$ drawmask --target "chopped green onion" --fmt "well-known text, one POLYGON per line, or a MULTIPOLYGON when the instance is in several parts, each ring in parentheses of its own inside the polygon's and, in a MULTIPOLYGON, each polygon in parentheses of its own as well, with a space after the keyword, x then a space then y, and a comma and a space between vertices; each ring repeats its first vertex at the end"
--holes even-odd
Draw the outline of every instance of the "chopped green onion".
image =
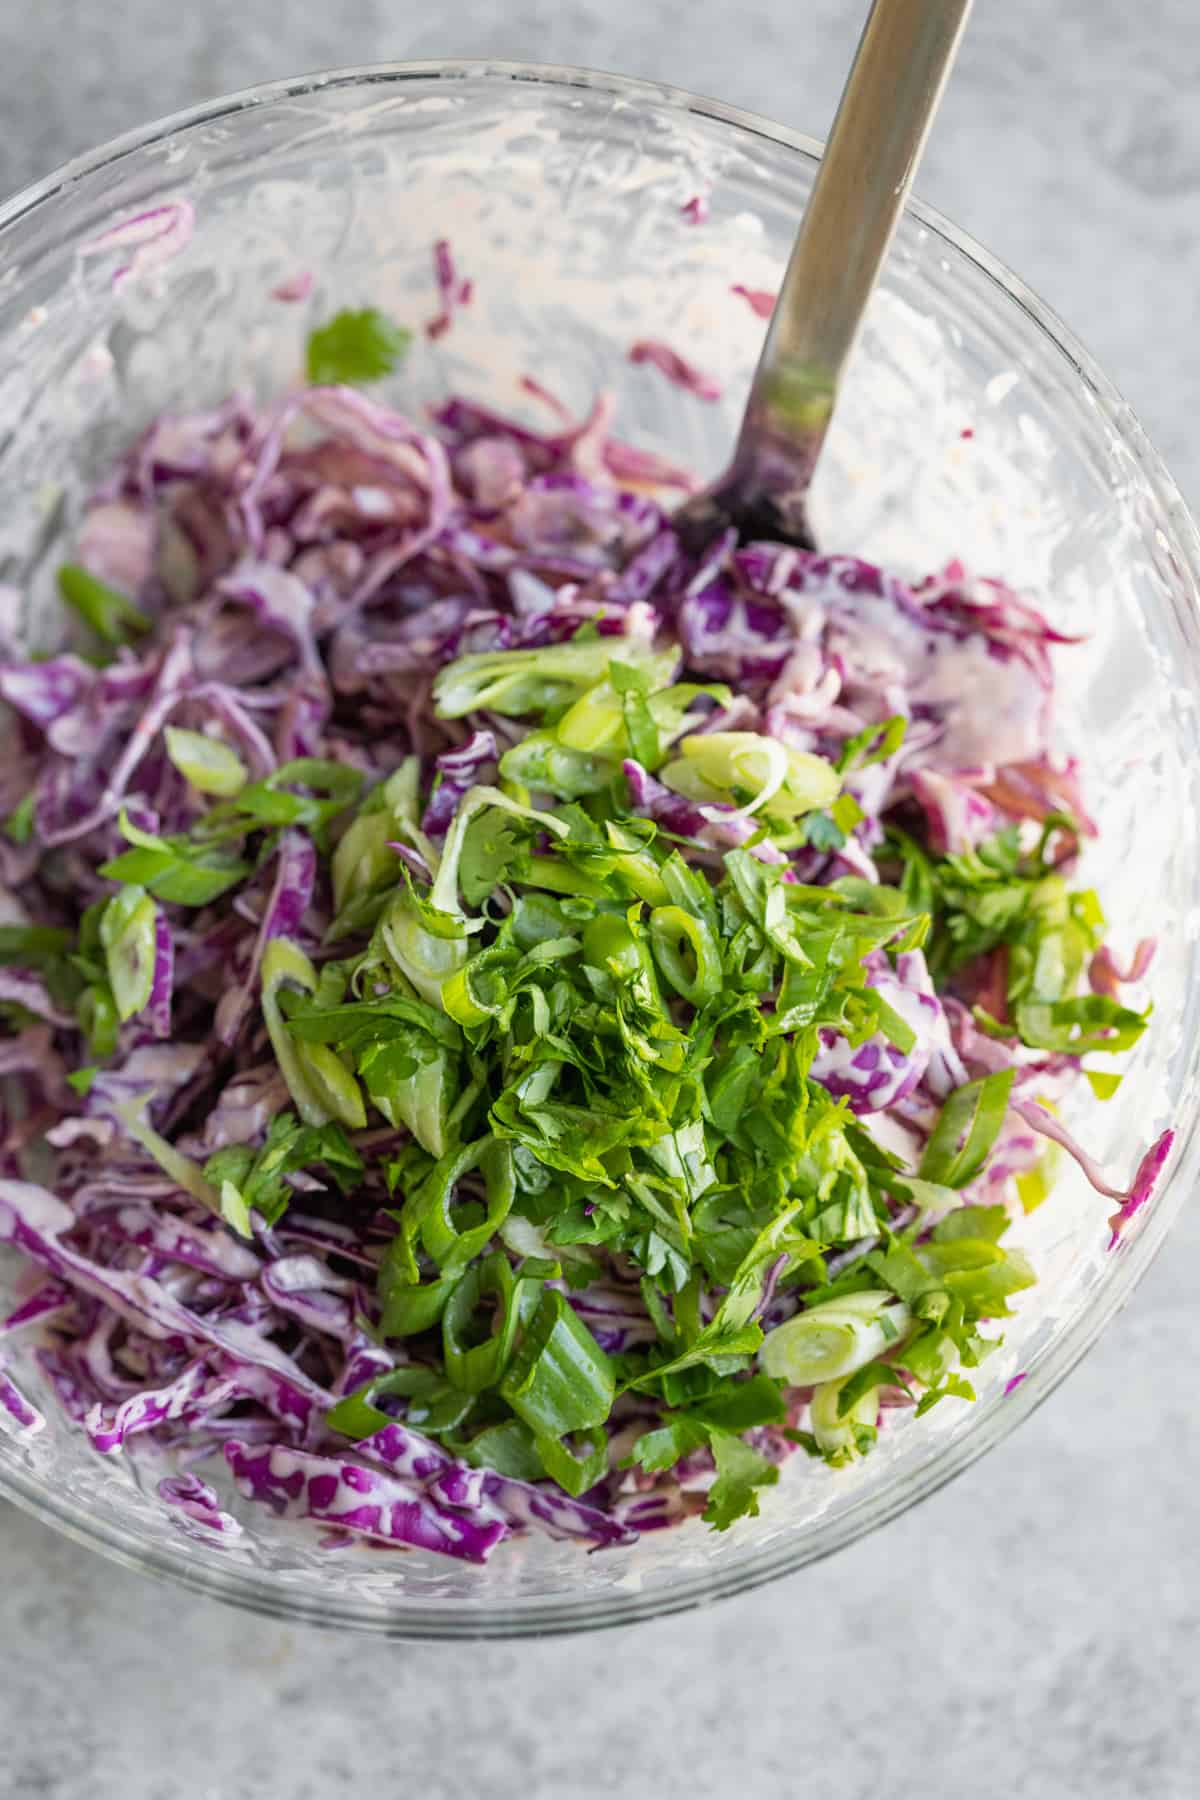
POLYGON ((467 1442, 454 1446, 456 1453, 471 1467, 491 1469, 518 1480, 535 1481, 542 1479, 546 1471, 529 1428, 517 1419, 510 1419, 502 1423, 487 1427, 467 1442))
POLYGON ((386 1291, 381 1327, 384 1338, 414 1336, 430 1329, 439 1322, 457 1282, 458 1276, 442 1277, 430 1283, 407 1285, 391 1284, 386 1291))
POLYGON ((701 1006, 721 993, 724 978, 719 949, 711 931, 703 920, 674 905, 655 908, 649 920, 650 941, 655 960, 669 985, 693 1006, 701 1006))
POLYGON ((338 1402, 325 1417, 326 1426, 358 1441, 372 1435, 394 1422, 393 1416, 373 1404, 378 1396, 400 1396, 410 1401, 404 1415, 405 1423, 422 1430, 439 1434, 454 1430, 465 1420, 473 1404, 473 1396, 455 1390, 438 1371, 418 1364, 395 1369, 377 1376, 338 1402))
POLYGON ((198 792, 227 797, 237 794, 248 780, 248 772, 238 756, 230 747, 218 739, 198 732, 167 726, 164 731, 168 756, 176 768, 198 792))
POLYGON ((742 809, 748 815, 770 802, 783 788, 789 772, 789 753, 785 745, 760 733, 716 732, 685 737, 680 744, 681 758, 668 764, 661 774, 664 783, 678 792, 700 802, 722 801, 739 790, 753 796, 742 809))
POLYGON ((0 964, 18 962, 35 964, 44 960, 61 956, 70 948, 73 934, 62 928, 49 926, 0 924, 0 964))
POLYGON ((219 1198, 221 1216, 236 1233, 248 1241, 252 1238, 253 1234, 249 1203, 240 1189, 231 1179, 223 1179, 220 1185, 219 1198))
POLYGON ((872 990, 873 1002, 879 1027, 890 1042, 903 1054, 908 1054, 915 1048, 916 1034, 913 1028, 876 990, 872 990))
POLYGON ((98 579, 81 566, 69 564, 59 568, 57 578, 60 594, 91 630, 107 644, 118 646, 127 642, 131 636, 143 635, 152 629, 153 621, 123 594, 98 579))
POLYGON ((629 890, 641 900, 652 907, 666 904, 669 896, 658 867, 649 852, 628 850, 617 854, 612 861, 613 873, 626 883, 629 890))
POLYGON ((618 696, 625 738, 632 756, 650 770, 657 769, 661 760, 661 743, 658 722, 649 700, 649 681, 644 672, 623 664, 610 662, 609 681, 618 696))
POLYGON ((411 1244, 419 1233, 425 1249, 445 1275, 459 1273, 483 1250, 511 1210, 515 1192, 511 1145, 494 1138, 485 1138, 445 1156, 430 1174, 420 1192, 405 1204, 402 1231, 411 1244), (457 1186, 462 1178, 477 1168, 484 1174, 487 1207, 482 1223, 460 1232, 452 1218, 457 1186))
POLYGON ((661 780, 677 792, 700 803, 727 802, 733 795, 748 794, 750 798, 739 809, 749 815, 765 807, 774 815, 788 819, 832 804, 840 790, 840 778, 832 764, 819 757, 786 747, 764 734, 749 732, 710 732, 684 737, 679 746, 681 756, 661 770, 661 780))
POLYGON ((395 827, 395 836, 405 840, 417 850, 431 871, 436 871, 441 856, 434 843, 419 829, 423 810, 420 795, 421 768, 420 759, 413 756, 407 758, 383 785, 381 800, 395 827))
POLYGON ((426 928, 428 910, 421 912, 412 894, 403 893, 393 902, 381 921, 380 933, 384 947, 398 970, 425 1001, 433 1005, 440 1004, 443 984, 466 962, 468 950, 465 936, 438 935, 426 928))
POLYGON ((576 700, 558 722, 554 732, 560 743, 570 749, 591 754, 610 752, 619 746, 624 724, 622 701, 611 679, 606 678, 588 690, 576 700))
POLYGON ((884 1290, 867 1290, 808 1308, 769 1332, 764 1339, 759 1360, 764 1371, 795 1386, 808 1386, 845 1377, 897 1345, 911 1324, 909 1307, 884 1290))
POLYGON ((918 1171, 920 1179, 953 1188, 962 1188, 981 1170, 1002 1126, 1014 1077, 1013 1068, 992 1073, 957 1089, 944 1104, 926 1146, 918 1171))
POLYGON ((108 977, 119 1017, 124 1022, 135 1016, 148 1004, 153 988, 156 960, 157 928, 157 907, 144 889, 130 885, 109 901, 100 920, 100 940, 105 952, 108 977))
POLYGON ((550 856, 535 855, 529 858, 524 878, 530 886, 554 893, 594 900, 611 898, 611 891, 601 880, 572 866, 566 862, 550 856))
MULTIPOLYGON (((451 719, 484 709, 510 716, 523 716, 569 705, 605 677, 613 652, 612 640, 596 637, 524 650, 483 652, 460 657, 439 672, 433 689, 438 716, 451 719)), ((646 671, 653 681, 661 672, 663 681, 669 678, 679 660, 676 651, 661 655, 626 645, 623 660, 646 671)))
MULTIPOLYGON (((456 1430, 467 1420, 475 1405, 475 1397, 445 1381, 441 1385, 414 1394, 406 1411, 405 1422, 414 1428, 435 1435, 442 1435, 456 1430)), ((398 1387, 395 1391, 404 1391, 398 1387)))
POLYGON ((92 1054, 98 1058, 105 1059, 116 1049, 121 1021, 110 989, 106 980, 102 983, 93 983, 84 988, 76 1000, 76 1013, 92 1054))
POLYGON ((625 919, 611 914, 601 914, 585 925, 582 937, 583 955, 586 962, 600 972, 620 990, 628 990, 643 1007, 661 1014, 663 1006, 648 940, 640 929, 635 930, 625 919))
POLYGON ((328 1116, 339 1121, 349 1129, 360 1129, 366 1126, 366 1114, 361 1092, 353 1077, 334 1051, 323 1045, 306 1045, 299 1049, 298 1058, 308 1090, 328 1116))
POLYGON ((501 1384, 501 1395, 535 1434, 535 1438, 563 1436, 605 1423, 615 1395, 615 1378, 611 1362, 559 1290, 547 1289, 501 1384))
MULTIPOLYGON (((652 691, 663 686, 675 671, 679 657, 673 649, 651 658, 633 656, 620 660, 611 660, 611 652, 605 677, 580 696, 558 722, 556 729, 559 742, 568 748, 591 753, 621 754, 624 747, 621 742, 631 712, 630 701, 640 695, 645 710, 638 722, 651 741, 641 743, 641 750, 648 749, 652 760, 657 753, 657 733, 646 699, 652 691)), ((629 748, 640 758, 638 746, 630 741, 629 748)))
POLYGON ((349 825, 338 843, 333 855, 331 867, 335 912, 341 914, 350 900, 396 878, 397 859, 388 842, 394 831, 393 822, 386 812, 361 813, 349 825))
POLYGON ((310 994, 316 989, 316 973, 309 958, 287 938, 274 938, 267 944, 261 963, 262 1011, 277 1062, 303 1121, 315 1127, 335 1118, 351 1129, 365 1127, 366 1116, 360 1089, 334 1051, 322 1043, 294 1043, 279 1004, 279 992, 290 986, 310 994))
POLYGON ((471 1266, 459 1279, 442 1315, 443 1351, 446 1374, 455 1387, 474 1395, 498 1384, 509 1363, 522 1315, 522 1293, 535 1302, 540 1284, 522 1282, 515 1276, 506 1254, 497 1250, 471 1266), (475 1341, 481 1305, 488 1300, 495 1301, 494 1318, 483 1341, 475 1341))
POLYGON ((520 784, 526 789, 544 790, 568 800, 602 792, 615 779, 620 766, 618 761, 565 745, 554 730, 531 732, 502 755, 499 766, 501 775, 506 781, 520 784))
POLYGON ((577 1434, 586 1446, 581 1456, 562 1438, 541 1434, 535 1435, 534 1446, 546 1474, 568 1493, 576 1497, 592 1488, 608 1471, 608 1440, 604 1430, 599 1427, 577 1434))
POLYGON ((845 1463, 866 1450, 875 1439, 879 1389, 877 1385, 868 1388, 854 1399, 843 1413, 840 1398, 849 1383, 844 1379, 820 1383, 814 1390, 810 1404, 810 1421, 817 1446, 831 1463, 845 1463))
POLYGON ((447 1014, 461 1026, 468 1028, 484 1025, 501 1012, 507 993, 504 984, 483 965, 483 957, 477 957, 442 982, 441 1000, 447 1014))
POLYGON ((218 1217, 222 1216, 221 1194, 206 1178, 198 1165, 180 1152, 148 1124, 144 1112, 153 1098, 153 1092, 149 1090, 132 1101, 118 1105, 115 1109, 126 1130, 148 1153, 177 1185, 218 1217))

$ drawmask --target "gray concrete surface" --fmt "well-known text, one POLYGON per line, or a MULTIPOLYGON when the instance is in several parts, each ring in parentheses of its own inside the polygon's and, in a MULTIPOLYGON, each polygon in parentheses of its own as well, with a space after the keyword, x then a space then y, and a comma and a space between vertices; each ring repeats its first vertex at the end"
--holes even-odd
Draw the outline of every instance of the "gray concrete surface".
MULTIPOLYGON (((393 1793, 586 1800, 602 1795, 864 1800, 886 1794, 964 1795, 983 1800, 1184 1800, 1200 1791, 1200 1595, 1195 1528, 1200 1461, 1193 1392, 1200 1215, 1193 1207, 1127 1312, 1083 1367, 1016 1437, 919 1511, 814 1572, 709 1612, 588 1641, 441 1650, 376 1646, 258 1623, 113 1569, 10 1510, 0 1512, 0 1800, 319 1800, 393 1793)), ((1193 0, 982 0, 919 188, 1025 275, 1095 351, 1146 423, 1193 503, 1200 501, 1200 355, 1194 327, 1200 270, 1200 16, 1193 0)), ((866 0, 599 0, 346 3, 286 12, 273 0, 201 0, 186 9, 128 0, 87 8, 77 0, 0 1, 0 189, 10 190, 78 150, 153 115, 272 75, 382 58, 466 53, 574 61, 676 81, 823 133, 866 0)))

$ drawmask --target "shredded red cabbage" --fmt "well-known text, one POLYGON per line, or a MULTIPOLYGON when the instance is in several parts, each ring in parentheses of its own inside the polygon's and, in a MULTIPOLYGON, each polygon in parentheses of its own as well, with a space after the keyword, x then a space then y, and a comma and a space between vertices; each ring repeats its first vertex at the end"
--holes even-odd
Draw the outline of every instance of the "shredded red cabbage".
POLYGON ((772 291, 749 288, 742 284, 736 284, 731 287, 731 292, 746 300, 753 311, 760 318, 769 319, 773 311, 777 295, 772 291))
POLYGON ((657 368, 669 381, 707 401, 717 401, 723 391, 720 383, 697 368, 669 346, 659 340, 640 340, 631 347, 628 359, 634 363, 648 363, 657 368))
MULTIPOLYGON (((777 1332, 802 1315, 806 1288, 852 1293, 889 1280, 867 1264, 887 1230, 931 1243, 926 1189, 1006 1207, 1053 1138, 1117 1206, 1113 1240, 1150 1198, 1172 1146, 1168 1131, 1146 1152, 1128 1189, 1113 1186, 1046 1107, 1076 1080, 1086 1048, 1124 1047, 1138 1029, 1119 989, 1144 977, 1154 946, 1143 942, 1124 971, 1064 884, 1089 833, 1076 767, 1053 749, 1051 648, 1068 641, 1005 584, 953 567, 917 586, 854 558, 724 540, 695 562, 648 488, 691 485, 687 473, 612 439, 608 404, 540 433, 462 399, 447 401, 428 430, 347 386, 300 391, 261 411, 240 395, 212 412, 159 419, 119 462, 84 517, 75 552, 88 574, 131 599, 151 623, 100 666, 73 651, 0 661, 0 693, 15 717, 7 796, 0 1068, 18 1102, 3 1112, 0 1235, 44 1274, 0 1330, 37 1329, 41 1371, 99 1452, 223 1458, 246 1499, 358 1538, 483 1562, 504 1538, 529 1530, 611 1547, 692 1515, 735 1516, 725 1440, 739 1433, 763 1486, 793 1447, 814 1383, 787 1379, 779 1409, 727 1428, 705 1415, 704 1368, 618 1395, 602 1425, 534 1435, 545 1469, 500 1448, 456 1434, 445 1391, 428 1398, 426 1338, 388 1326, 405 1169, 466 1099, 434 1095, 438 1017, 379 924, 378 884, 421 895, 483 792, 513 805, 470 843, 476 866, 510 868, 512 826, 589 788, 605 739, 573 746, 566 776, 508 773, 532 736, 501 690, 459 713, 438 706, 432 684, 458 658, 542 657, 589 642, 636 661, 666 650, 688 690, 676 722, 703 771, 732 739, 764 745, 762 771, 720 788, 673 773, 640 712, 612 766, 627 834, 599 844, 539 942, 551 961, 596 882, 627 866, 654 840, 707 884, 735 857, 748 909, 760 878, 778 898, 747 919, 738 1007, 756 1009, 753 956, 786 939, 788 888, 854 908, 857 921, 932 911, 934 937, 897 948, 885 929, 853 954, 862 977, 839 1022, 815 1028, 807 1077, 840 1133, 809 1239, 767 1242, 738 1305, 745 1230, 714 1225, 704 1279, 670 1288, 671 1219, 640 1260, 604 1248, 605 1187, 577 1207, 573 1237, 589 1258, 585 1281, 533 1204, 492 1231, 490 1189, 475 1164, 441 1227, 516 1273, 529 1268, 602 1357, 627 1371, 692 1311, 691 1332, 730 1331, 709 1373, 726 1407, 762 1397, 737 1331, 777 1332), (371 1063, 334 1039, 289 1037, 296 1014, 336 993, 395 1016, 371 1063), (764 827, 775 794, 813 761, 838 769, 839 800, 800 828, 764 827), (1057 906, 1073 984, 1051 999, 1020 985, 1020 959, 1057 906), (968 1141, 942 1145, 951 1106, 976 1087, 1001 1096, 986 1160, 966 1169, 968 1141), (56 1159, 45 1186, 28 1178, 27 1150, 42 1137, 56 1159), (846 1173, 875 1144, 859 1200, 846 1173)), ((150 267, 186 242, 191 210, 181 202, 128 221, 89 250, 133 249, 115 280, 150 267)), ((208 1481, 181 1471, 157 1488, 189 1531, 232 1534, 240 1528, 208 1481)), ((709 1181, 703 1125, 689 1145, 655 1146, 659 1183, 709 1181)), ((707 400, 721 390, 666 346, 647 340, 629 353, 707 400)), ((437 245, 438 336, 471 296, 446 243, 437 245)), ((469 1037, 499 1004, 482 972, 454 1001, 469 1037)), ((31 1433, 43 1420, 0 1368, 0 1424, 31 1433)), ((937 1386, 913 1343, 888 1402, 937 1386)), ((452 1258, 418 1268, 413 1294, 465 1277, 452 1258)), ((495 925, 514 905, 504 872, 481 885, 495 925)), ((765 1005, 806 1024, 801 976, 765 1005)), ((848 1425, 816 1443, 835 1462, 851 1452, 848 1425)), ((736 1120, 737 1070, 708 1113, 736 1120)), ((290 302, 310 291, 303 272, 274 291, 290 302)), ((548 870, 553 818, 530 847, 548 870)), ((516 1176, 530 1184, 539 1165, 518 1147, 516 1176)), ((661 686, 605 705, 653 705, 661 686)), ((734 288, 765 318, 772 296, 734 288)), ((528 1030, 555 1040, 532 1000, 528 1030)), ((577 1166, 548 1147, 545 1173, 577 1166)), ((835 931, 818 954, 850 955, 835 931)), ((546 738, 568 705, 548 701, 546 738)))

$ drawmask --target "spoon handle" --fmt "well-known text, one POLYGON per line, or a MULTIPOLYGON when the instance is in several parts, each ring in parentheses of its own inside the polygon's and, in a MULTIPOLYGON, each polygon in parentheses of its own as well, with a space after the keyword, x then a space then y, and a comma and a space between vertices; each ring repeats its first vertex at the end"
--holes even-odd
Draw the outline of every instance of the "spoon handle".
POLYGON ((834 406, 837 385, 883 261, 971 8, 972 0, 874 0, 802 221, 750 391, 732 461, 722 477, 679 507, 672 521, 684 545, 696 556, 722 532, 732 527, 743 541, 761 537, 814 548, 806 497, 834 406))
POLYGON ((808 369, 833 388, 852 345, 903 206, 970 10, 971 0, 875 0, 852 65, 774 312, 755 386, 782 360, 808 369))

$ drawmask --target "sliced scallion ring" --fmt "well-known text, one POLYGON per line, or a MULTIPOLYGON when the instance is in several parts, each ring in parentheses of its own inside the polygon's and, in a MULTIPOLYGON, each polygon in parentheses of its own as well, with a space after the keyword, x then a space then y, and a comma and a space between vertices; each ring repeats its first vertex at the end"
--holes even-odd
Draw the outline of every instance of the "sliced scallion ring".
POLYGON ((142 887, 130 884, 108 902, 100 922, 99 935, 105 954, 108 977, 120 1019, 124 1022, 141 1012, 149 1002, 153 988, 157 946, 157 909, 153 900, 142 887))
POLYGON ((760 1366, 767 1373, 794 1386, 810 1386, 846 1377, 897 1345, 912 1323, 909 1308, 888 1290, 871 1290, 847 1295, 801 1312, 766 1335, 760 1354, 760 1366))
POLYGON ((236 795, 244 786, 248 778, 248 771, 234 750, 219 739, 198 732, 167 726, 164 731, 168 757, 175 767, 198 792, 226 797, 236 795))
POLYGON ((309 958, 289 939, 277 938, 270 940, 263 955, 261 970, 263 1016, 279 1067, 305 1124, 317 1126, 336 1119, 353 1130, 366 1124, 365 1108, 358 1084, 329 1045, 318 1043, 298 1043, 289 1032, 277 998, 280 990, 288 985, 310 994, 316 989, 316 973, 309 958))
POLYGON ((822 1383, 815 1388, 810 1405, 810 1423, 817 1445, 827 1458, 835 1462, 850 1461, 858 1452, 863 1433, 874 1430, 878 1414, 878 1387, 869 1388, 853 1402, 843 1414, 839 1410, 841 1393, 846 1384, 844 1380, 822 1383))

